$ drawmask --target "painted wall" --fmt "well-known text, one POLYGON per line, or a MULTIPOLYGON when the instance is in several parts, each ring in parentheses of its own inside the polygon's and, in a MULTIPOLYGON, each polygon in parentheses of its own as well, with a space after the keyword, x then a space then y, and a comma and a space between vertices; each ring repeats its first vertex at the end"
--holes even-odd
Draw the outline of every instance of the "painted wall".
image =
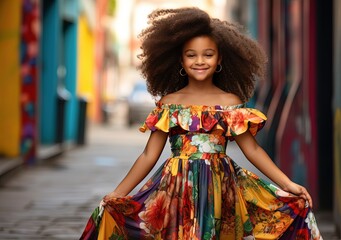
POLYGON ((341 15, 339 14, 341 10, 341 2, 338 0, 334 0, 334 64, 334 100, 333 98, 334 119, 334 169, 334 219, 337 225, 338 232, 341 233, 341 68, 340 70, 341 62, 341 15))
POLYGON ((78 22, 78 63, 77 70, 78 68, 77 79, 77 94, 82 97, 86 98, 88 102, 88 106, 87 110, 89 118, 94 118, 94 113, 95 113, 93 101, 94 97, 94 76, 95 72, 94 61, 94 53, 95 55, 94 44, 95 42, 93 29, 91 29, 91 24, 84 13, 80 15, 78 22))
POLYGON ((78 119, 78 100, 76 94, 77 66, 77 30, 78 8, 78 1, 74 0, 70 1, 65 1, 52 0, 48 1, 43 1, 42 12, 41 62, 41 82, 39 91, 40 127, 39 131, 40 135, 40 143, 43 145, 50 145, 62 143, 66 141, 72 142, 76 139, 78 119))
POLYGON ((41 78, 39 92, 39 108, 40 112, 39 117, 39 125, 40 143, 44 145, 54 144, 56 139, 56 126, 57 122, 56 118, 57 112, 57 93, 58 79, 57 72, 60 62, 60 51, 61 53, 60 44, 60 34, 61 24, 59 18, 59 8, 56 0, 52 0, 50 1, 44 1, 42 9, 42 24, 41 49, 41 78))
POLYGON ((19 63, 20 49, 20 33, 21 11, 21 1, 17 0, 13 1, 0 1, 0 50, 1 54, 0 63, 0 131, 0 156, 3 155, 6 157, 17 157, 20 153, 19 143, 20 141, 20 121, 21 123, 20 114, 20 67, 19 63))
MULTIPOLYGON (((311 194, 317 207, 330 210, 332 205, 332 161, 332 135, 335 131, 331 120, 332 110, 331 106, 332 86, 332 54, 331 39, 332 33, 331 26, 332 10, 331 3, 313 0, 309 1, 298 1, 294 0, 280 1, 264 1, 258 0, 256 5, 252 0, 238 1, 237 14, 241 19, 235 19, 249 27, 254 34, 254 26, 242 17, 247 15, 249 20, 256 16, 255 25, 258 23, 257 38, 264 48, 269 58, 268 75, 260 84, 256 92, 255 106, 267 114, 268 120, 258 139, 260 143, 275 162, 291 179, 306 186, 311 194), (255 10, 259 13, 255 15, 251 9, 255 10)), ((339 28, 333 32, 340 32, 339 28)), ((333 94, 340 96, 339 92, 333 94)), ((338 145, 335 149, 341 149, 338 145)))
POLYGON ((65 132, 65 140, 71 140, 75 139, 77 134, 78 108, 78 99, 76 94, 77 64, 77 22, 67 23, 64 22, 63 31, 64 41, 64 63, 66 67, 67 71, 64 81, 65 87, 70 93, 70 98, 66 107, 66 113, 67 113, 65 121, 66 121, 65 132))
POLYGON ((308 59, 315 61, 314 56, 315 49, 314 40, 315 36, 309 29, 316 24, 311 14, 313 12, 304 10, 309 9, 310 5, 299 1, 287 1, 284 6, 285 12, 285 39, 284 43, 285 49, 285 56, 282 63, 285 70, 285 84, 282 91, 283 101, 283 108, 281 112, 278 126, 276 132, 276 161, 279 166, 291 179, 307 188, 315 201, 315 205, 318 205, 319 181, 317 181, 319 174, 318 170, 317 147, 317 134, 316 111, 310 111, 316 107, 315 101, 316 95, 314 72, 316 68, 312 64, 308 59), (309 21, 303 21, 303 19, 309 19, 309 21))
POLYGON ((106 30, 103 22, 107 12, 107 0, 97 0, 95 4, 95 10, 96 8, 95 14, 96 18, 95 25, 95 59, 94 57, 95 63, 95 68, 94 83, 95 95, 93 101, 94 106, 95 104, 94 111, 94 120, 97 122, 102 122, 104 117, 103 114, 103 94, 104 78, 103 71, 105 67, 105 60, 104 58, 105 54, 106 34, 106 30))
POLYGON ((21 139, 20 143, 21 149, 21 155, 25 163, 30 164, 36 162, 37 148, 37 93, 39 78, 39 68, 38 64, 40 32, 40 6, 38 0, 22 0, 21 41, 20 53, 21 75, 21 94, 20 98, 21 102, 21 139))
POLYGON ((59 86, 64 88, 70 93, 70 97, 66 105, 65 110, 65 117, 64 140, 73 142, 76 138, 78 130, 79 110, 78 97, 76 93, 77 79, 77 44, 78 22, 78 0, 74 0, 72 1, 64 1, 61 6, 62 12, 61 16, 62 26, 62 57, 61 64, 65 66, 66 72, 65 76, 60 83, 62 84, 59 86))

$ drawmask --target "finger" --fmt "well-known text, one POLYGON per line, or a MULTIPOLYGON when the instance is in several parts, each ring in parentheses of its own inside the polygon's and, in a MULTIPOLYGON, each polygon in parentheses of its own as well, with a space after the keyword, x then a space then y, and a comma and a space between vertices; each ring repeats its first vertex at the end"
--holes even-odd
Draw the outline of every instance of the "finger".
POLYGON ((302 193, 303 197, 307 202, 308 200, 309 207, 312 208, 313 206, 312 199, 310 195, 306 189, 304 188, 303 187, 303 191, 302 193))
POLYGON ((100 205, 105 206, 106 206, 106 202, 103 200, 101 200, 100 205))
POLYGON ((306 189, 304 187, 304 191, 303 189, 305 197, 309 204, 310 208, 312 208, 312 201, 311 197, 306 189))
POLYGON ((312 199, 309 193, 307 191, 306 195, 307 193, 307 196, 310 208, 313 208, 313 204, 312 199))

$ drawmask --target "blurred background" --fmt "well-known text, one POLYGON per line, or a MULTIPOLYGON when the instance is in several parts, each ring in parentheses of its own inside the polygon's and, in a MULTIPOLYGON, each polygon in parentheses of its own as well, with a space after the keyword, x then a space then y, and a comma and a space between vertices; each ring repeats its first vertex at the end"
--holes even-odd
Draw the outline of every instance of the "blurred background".
MULTIPOLYGON (((135 132, 154 104, 154 100, 147 94, 144 81, 137 69, 138 65, 139 43, 137 36, 147 23, 147 15, 156 8, 174 8, 186 6, 195 6, 207 11, 211 16, 243 24, 253 38, 260 42, 269 57, 267 77, 258 81, 255 95, 247 105, 260 109, 268 116, 268 121, 257 139, 277 165, 293 180, 306 186, 314 199, 316 211, 329 212, 331 225, 339 232, 341 228, 341 17, 341 2, 337 0, 201 0, 194 1, 178 0, 0 0, 0 173, 4 176, 19 166, 36 166, 49 159, 86 148, 91 142, 90 137, 108 132, 115 135, 116 131, 128 131, 122 135, 128 135, 132 126, 135 132)), ((27 167, 20 172, 12 175, 10 179, 19 179, 27 167)))

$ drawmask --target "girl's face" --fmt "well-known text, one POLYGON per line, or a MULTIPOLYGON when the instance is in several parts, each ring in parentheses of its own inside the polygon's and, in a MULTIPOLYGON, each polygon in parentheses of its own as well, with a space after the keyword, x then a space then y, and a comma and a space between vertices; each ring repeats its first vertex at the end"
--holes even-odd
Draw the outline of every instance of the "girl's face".
POLYGON ((208 80, 212 82, 213 76, 217 68, 217 65, 220 64, 220 59, 218 49, 216 44, 213 39, 207 36, 198 36, 200 37, 195 37, 186 42, 184 45, 182 53, 182 65, 188 76, 189 80, 204 81, 208 80))

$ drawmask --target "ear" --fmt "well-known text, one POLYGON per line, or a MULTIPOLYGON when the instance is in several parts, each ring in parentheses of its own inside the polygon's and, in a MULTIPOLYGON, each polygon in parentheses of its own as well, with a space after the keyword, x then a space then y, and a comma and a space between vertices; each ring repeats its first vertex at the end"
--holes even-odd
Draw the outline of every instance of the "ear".
POLYGON ((221 64, 222 60, 222 56, 220 55, 219 54, 218 63, 219 64, 221 64))

